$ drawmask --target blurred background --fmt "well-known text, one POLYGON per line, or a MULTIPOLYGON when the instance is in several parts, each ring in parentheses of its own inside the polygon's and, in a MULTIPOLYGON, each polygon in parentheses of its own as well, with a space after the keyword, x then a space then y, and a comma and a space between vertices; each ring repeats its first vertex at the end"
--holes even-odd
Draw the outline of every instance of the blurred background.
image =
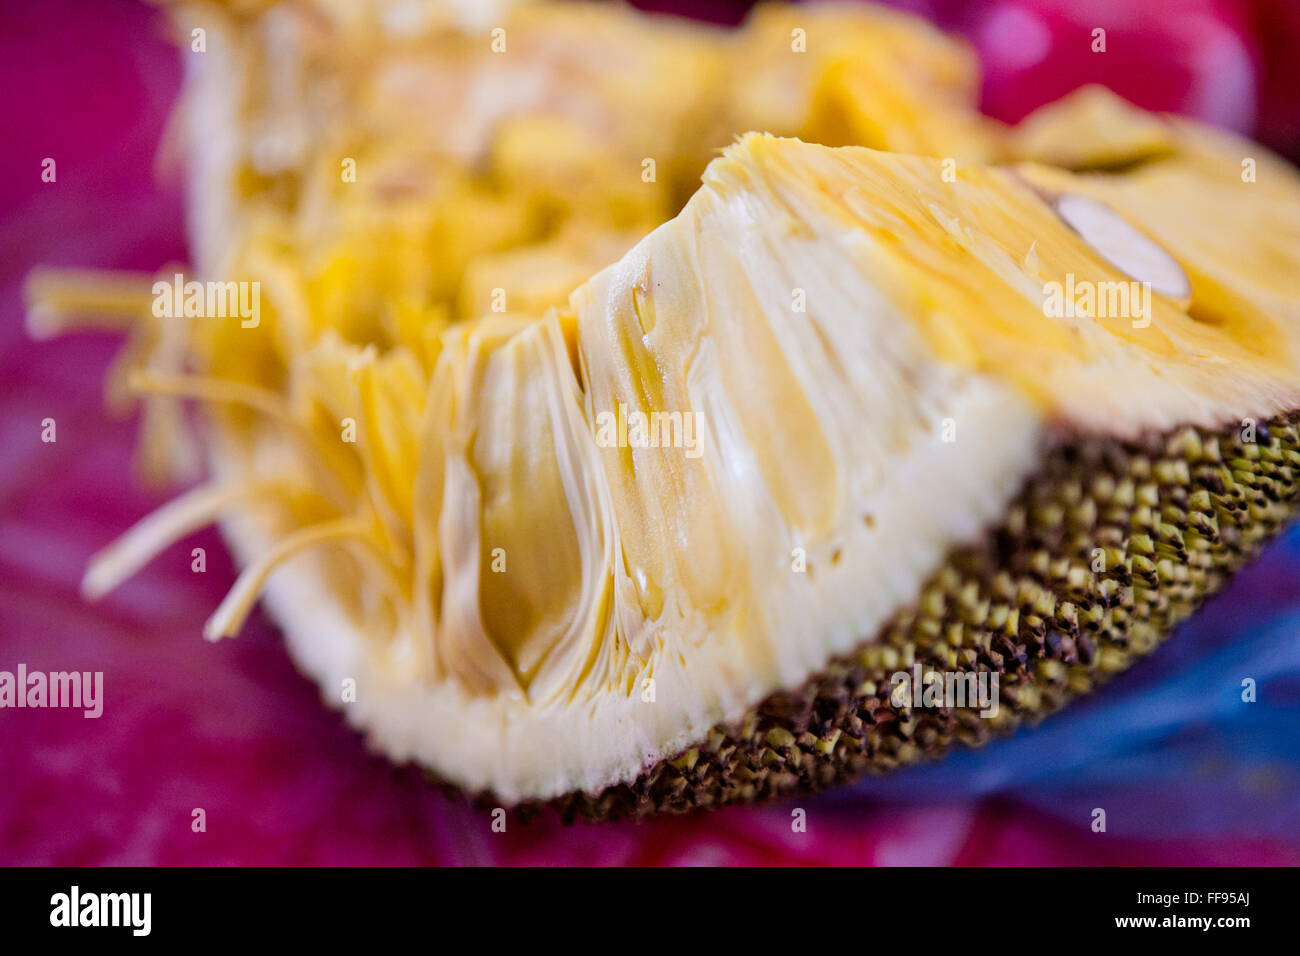
MULTIPOLYGON (((184 546, 207 548, 208 574, 191 574, 187 562, 158 561, 94 608, 77 595, 88 556, 162 501, 130 480, 135 424, 105 416, 100 383, 120 340, 96 333, 31 343, 22 330, 21 280, 34 264, 153 270, 186 257, 179 182, 155 179, 154 155, 180 84, 180 65, 154 8, 125 0, 7 0, 0 42, 0 88, 7 90, 0 181, 0 668, 104 670, 105 718, 86 721, 78 711, 0 710, 0 864, 566 863, 645 864, 1300 864, 1300 528, 1291 531, 1152 658, 1033 731, 933 764, 792 804, 639 824, 566 827, 552 817, 492 834, 487 816, 429 789, 418 773, 373 757, 293 668, 273 627, 258 612, 238 640, 206 644, 198 627, 233 581, 233 571, 215 532, 196 534, 184 546), (40 182, 41 159, 58 157, 58 185, 40 182), (789 830, 793 805, 809 809, 807 834, 789 830), (57 419, 59 442, 40 442, 40 421, 57 419), (1240 702, 1241 681, 1256 680, 1258 703, 1240 702), (207 833, 191 833, 191 811, 206 809, 207 833), (1091 832, 1091 812, 1106 809, 1107 833, 1091 832)), ((1259 139, 1295 161, 1300 152, 1300 5, 1290 0, 911 0, 895 3, 971 40, 984 63, 984 111, 1009 122, 1087 82, 1100 82, 1148 109, 1183 112, 1259 139), (1096 25, 1107 28, 1107 57, 1090 56, 1087 41, 1096 25)), ((734 0, 655 0, 636 5, 727 24, 739 21, 750 4, 734 0)))

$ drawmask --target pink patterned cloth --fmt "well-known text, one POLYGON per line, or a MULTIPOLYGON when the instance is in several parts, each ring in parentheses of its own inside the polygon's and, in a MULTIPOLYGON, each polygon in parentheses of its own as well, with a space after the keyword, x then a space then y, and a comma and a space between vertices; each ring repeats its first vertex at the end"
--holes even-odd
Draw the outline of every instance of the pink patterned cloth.
MULTIPOLYGON (((1296 845, 1228 833, 1191 840, 1115 835, 1104 838, 1008 795, 890 802, 866 797, 809 797, 792 804, 637 824, 566 827, 550 817, 493 834, 488 816, 428 788, 414 770, 391 767, 319 702, 316 687, 294 670, 274 627, 257 613, 239 639, 208 645, 199 630, 234 578, 217 535, 205 531, 171 550, 104 602, 89 607, 77 593, 88 557, 164 499, 131 479, 134 423, 108 420, 101 404, 101 378, 119 342, 112 335, 82 334, 44 343, 28 342, 21 328, 21 282, 33 264, 153 269, 185 257, 178 183, 156 183, 151 161, 179 82, 177 60, 150 9, 130 3, 24 0, 7 3, 0 47, 0 88, 7 90, 6 144, 0 151, 0 396, 0 670, 103 670, 105 711, 98 721, 60 710, 0 710, 0 864, 1042 864, 1300 863, 1296 845), (208 550, 207 573, 191 573, 188 553, 197 545, 208 550), (794 806, 808 810, 807 833, 791 832, 794 806), (57 183, 40 182, 41 161, 57 160, 57 183), (39 439, 44 418, 57 421, 57 443, 39 439), (190 829, 195 808, 206 811, 206 833, 190 829)), ((1141 103, 1188 110, 1245 130, 1265 114, 1281 137, 1294 132, 1294 98, 1260 93, 1261 60, 1251 5, 1189 1, 1195 15, 1168 16, 1175 4, 1097 3, 1093 19, 1069 11, 1087 4, 1015 0, 966 12, 953 3, 912 4, 969 33, 993 67, 985 99, 995 113, 1012 117, 1089 79, 1108 80, 1141 103), (1114 71, 1064 50, 1091 21, 1116 23, 1108 37, 1114 71)), ((1295 29, 1294 6, 1262 4, 1295 29)))

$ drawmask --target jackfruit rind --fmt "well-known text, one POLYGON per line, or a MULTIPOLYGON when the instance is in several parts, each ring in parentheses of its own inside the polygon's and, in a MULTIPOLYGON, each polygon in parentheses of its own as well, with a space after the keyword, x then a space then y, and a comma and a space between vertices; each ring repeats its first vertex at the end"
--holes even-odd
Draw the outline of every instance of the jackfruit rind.
MULTIPOLYGON (((574 794, 555 802, 564 815, 596 820, 692 811, 822 789, 866 773, 879 773, 941 755, 955 746, 975 746, 1047 716, 1147 655, 1300 511, 1300 415, 1292 413, 1261 424, 1255 442, 1244 442, 1238 427, 1219 432, 1190 428, 1129 442, 1088 437, 1054 450, 1016 498, 1002 524, 977 544, 957 549, 926 583, 920 599, 890 622, 878 640, 868 640, 793 691, 777 691, 733 723, 717 726, 696 745, 652 765, 633 782, 594 794, 574 794), (916 694, 896 694, 900 672, 912 679, 935 671, 947 682, 997 675, 995 707, 982 707, 971 688, 965 707, 915 707, 916 694)), ((526 815, 540 807, 534 803, 519 809, 526 815)))

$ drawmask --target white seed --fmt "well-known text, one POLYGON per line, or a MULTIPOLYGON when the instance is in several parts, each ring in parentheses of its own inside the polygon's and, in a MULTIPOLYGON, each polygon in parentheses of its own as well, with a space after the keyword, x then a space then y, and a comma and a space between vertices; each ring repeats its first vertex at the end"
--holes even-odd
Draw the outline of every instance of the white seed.
POLYGON ((1190 298, 1191 288, 1187 275, 1174 258, 1108 205, 1089 196, 1078 194, 1063 194, 1055 200, 1055 208, 1059 216, 1110 264, 1136 281, 1149 283, 1152 291, 1172 299, 1182 301, 1190 298))

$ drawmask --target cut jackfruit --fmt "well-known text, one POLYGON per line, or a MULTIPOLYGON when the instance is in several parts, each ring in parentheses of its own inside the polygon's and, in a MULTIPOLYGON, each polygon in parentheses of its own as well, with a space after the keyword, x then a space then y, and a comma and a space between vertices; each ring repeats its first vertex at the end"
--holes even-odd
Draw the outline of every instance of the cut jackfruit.
MULTIPOLYGON (((1300 454, 1300 302, 1288 281, 1300 268, 1300 181, 1286 166, 1260 156, 1261 181, 1242 182, 1238 142, 1109 103, 1141 135, 1117 136, 1096 156, 1058 150, 1074 109, 1084 125, 1096 104, 1080 99, 1006 132, 959 105, 971 73, 934 35, 867 13, 860 36, 916 47, 929 68, 894 86, 840 56, 800 62, 811 78, 773 125, 832 130, 910 154, 748 133, 711 163, 682 211, 628 248, 627 230, 668 217, 671 198, 623 217, 622 186, 590 180, 613 205, 587 204, 566 178, 598 154, 603 172, 641 151, 636 131, 617 133, 608 156, 579 132, 589 101, 560 75, 557 102, 580 105, 492 124, 486 181, 459 156, 437 167, 434 142, 380 156, 414 107, 396 108, 369 146, 376 167, 445 169, 410 206, 383 207, 375 183, 356 195, 270 184, 231 227, 200 244, 222 275, 259 275, 268 288, 257 327, 211 318, 184 326, 136 379, 145 389, 203 400, 212 480, 103 553, 87 576, 87 591, 101 594, 175 535, 218 517, 245 571, 204 631, 213 639, 234 634, 261 592, 300 664, 336 703, 347 681, 346 714, 384 753, 509 806, 550 802, 589 817, 636 816, 766 798, 976 743, 1058 707, 1151 649, 1296 512, 1300 454), (998 675, 999 706, 922 706, 894 692, 896 674, 998 675), (539 145, 555 160, 537 180, 510 172, 539 145), (493 312, 494 276, 510 299, 493 312)), ((712 56, 745 56, 759 29, 716 45, 672 26, 672 54, 708 73, 712 56)), ((517 21, 563 51, 567 12, 551 19, 542 4, 517 21)), ((654 109, 673 130, 705 129, 722 114, 682 113, 667 95, 654 109)), ((338 174, 328 150, 314 146, 298 159, 338 174)), ((688 169, 697 151, 687 132, 671 166, 688 169)), ((599 75, 617 75, 628 58, 609 53, 599 75)), ((354 115, 388 117, 381 96, 354 115)), ((459 63, 457 84, 487 68, 459 63)), ((270 30, 261 17, 230 29, 270 30)))

